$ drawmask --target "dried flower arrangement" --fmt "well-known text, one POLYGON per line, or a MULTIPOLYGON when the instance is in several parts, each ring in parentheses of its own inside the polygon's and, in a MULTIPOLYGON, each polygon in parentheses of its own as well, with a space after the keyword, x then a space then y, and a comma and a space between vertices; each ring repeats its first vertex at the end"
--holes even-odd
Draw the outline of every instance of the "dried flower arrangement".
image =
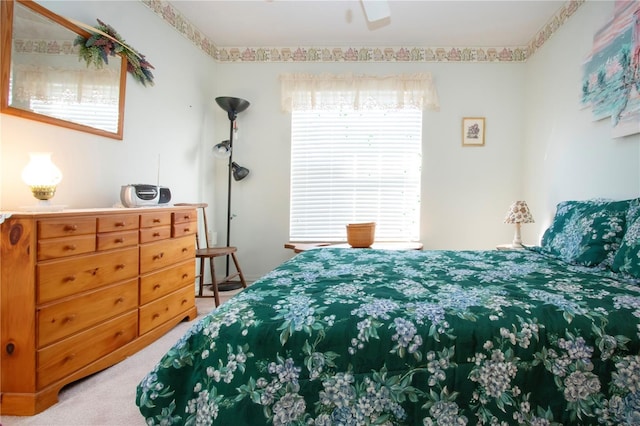
POLYGON ((151 69, 155 69, 145 58, 145 56, 128 46, 114 28, 97 19, 98 25, 96 28, 85 25, 82 26, 93 34, 88 39, 78 35, 73 45, 79 45, 79 54, 80 58, 85 60, 88 66, 92 64, 101 69, 104 63, 108 63, 108 57, 122 54, 127 60, 127 71, 133 75, 138 81, 144 85, 154 85, 151 69))

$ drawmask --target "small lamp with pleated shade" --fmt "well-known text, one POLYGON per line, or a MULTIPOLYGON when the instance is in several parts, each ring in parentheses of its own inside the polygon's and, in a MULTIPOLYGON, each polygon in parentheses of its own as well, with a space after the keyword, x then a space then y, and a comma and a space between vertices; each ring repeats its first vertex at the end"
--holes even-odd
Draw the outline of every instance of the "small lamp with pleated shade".
POLYGON ((514 224, 516 227, 514 237, 511 246, 514 248, 519 248, 523 247, 521 236, 521 230, 520 228, 522 223, 534 223, 532 215, 525 201, 515 201, 509 208, 503 223, 514 224))

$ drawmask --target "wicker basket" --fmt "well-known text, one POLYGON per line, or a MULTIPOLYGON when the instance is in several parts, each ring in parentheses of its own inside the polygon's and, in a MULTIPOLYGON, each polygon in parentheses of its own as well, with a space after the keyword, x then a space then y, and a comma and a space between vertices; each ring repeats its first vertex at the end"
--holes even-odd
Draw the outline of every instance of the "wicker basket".
POLYGON ((355 223, 346 225, 347 233, 347 241, 350 246, 354 248, 365 248, 369 247, 373 244, 375 236, 375 222, 371 222, 367 223, 355 223))

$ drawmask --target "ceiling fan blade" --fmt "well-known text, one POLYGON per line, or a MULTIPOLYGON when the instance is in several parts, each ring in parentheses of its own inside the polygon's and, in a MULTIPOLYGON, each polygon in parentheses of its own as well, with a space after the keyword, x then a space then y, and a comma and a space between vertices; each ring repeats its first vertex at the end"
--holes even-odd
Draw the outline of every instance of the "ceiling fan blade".
POLYGON ((389 4, 387 0, 361 0, 362 5, 365 12, 366 17, 369 22, 375 22, 386 18, 390 18, 390 11, 389 4))

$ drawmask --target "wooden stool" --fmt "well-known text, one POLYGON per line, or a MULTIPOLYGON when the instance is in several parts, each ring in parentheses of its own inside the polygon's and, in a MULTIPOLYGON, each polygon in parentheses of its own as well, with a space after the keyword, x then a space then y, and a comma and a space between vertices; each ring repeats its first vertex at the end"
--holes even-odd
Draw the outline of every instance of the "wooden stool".
POLYGON ((220 305, 219 290, 218 285, 228 283, 232 279, 238 277, 243 288, 247 288, 247 285, 236 254, 238 248, 234 247, 211 247, 209 239, 208 225, 206 215, 206 207, 209 205, 205 203, 177 203, 176 206, 193 206, 201 211, 199 215, 202 219, 205 236, 206 247, 201 247, 200 240, 198 232, 196 232, 196 249, 195 256, 199 261, 199 271, 198 278, 199 288, 197 297, 207 298, 205 297, 212 297, 203 295, 203 289, 205 285, 212 285, 216 307, 220 305), (236 273, 229 273, 221 282, 217 282, 215 273, 214 258, 224 256, 231 256, 236 269, 236 273), (205 259, 209 261, 209 268, 212 279, 212 283, 204 284, 205 259))

